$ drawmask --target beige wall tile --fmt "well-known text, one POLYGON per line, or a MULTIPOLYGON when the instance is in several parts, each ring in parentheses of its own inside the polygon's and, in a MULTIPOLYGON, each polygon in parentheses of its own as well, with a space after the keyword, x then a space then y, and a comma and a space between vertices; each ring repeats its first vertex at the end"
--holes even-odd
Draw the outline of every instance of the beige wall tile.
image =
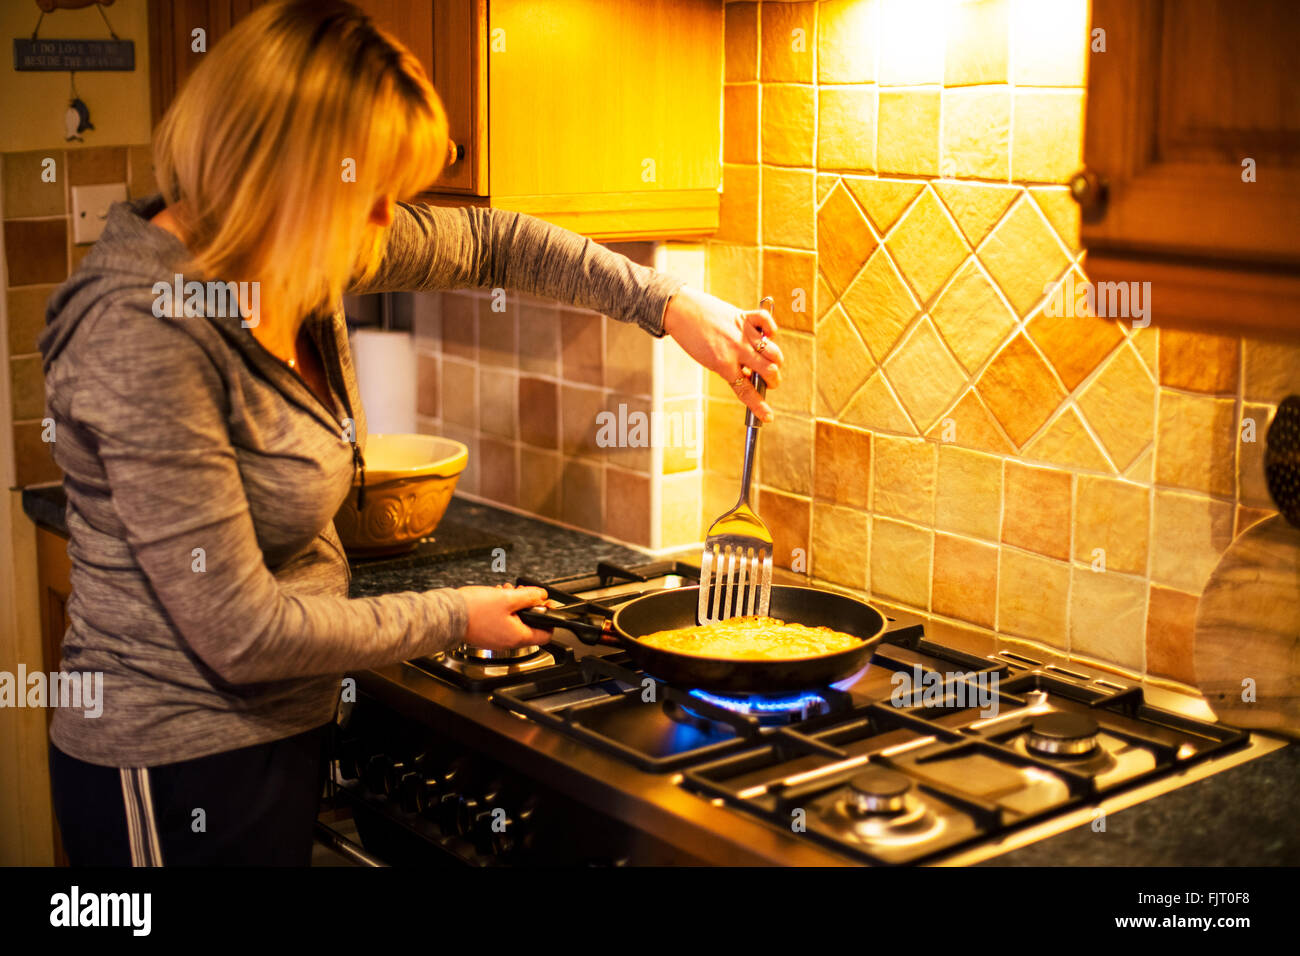
POLYGON ((417 356, 417 385, 416 404, 417 414, 429 418, 437 418, 439 414, 440 377, 438 357, 434 354, 419 352, 417 356))
POLYGON ((875 167, 876 115, 876 90, 875 86, 860 85, 841 87, 823 87, 818 89, 817 144, 817 168, 870 173, 875 167))
POLYGON ((885 249, 877 249, 842 298, 843 307, 877 362, 883 361, 920 309, 885 249))
POLYGON ((478 429, 477 369, 473 365, 445 355, 442 362, 441 401, 442 416, 447 422, 471 429, 478 429))
POLYGON ((1124 334, 1113 320, 1084 315, 1066 315, 1050 316, 1045 309, 1039 312, 1027 325, 1030 336, 1049 361, 1067 388, 1072 391, 1087 378, 1124 339, 1124 334))
POLYGON ((820 324, 816 333, 817 373, 816 382, 818 393, 834 413, 840 411, 854 393, 870 375, 874 365, 866 349, 842 310, 838 306, 820 324))
POLYGON ((479 426, 481 431, 501 438, 512 439, 517 436, 517 414, 518 400, 517 375, 512 371, 483 366, 479 370, 479 426))
POLYGON ((1006 454, 1015 450, 974 389, 969 389, 954 407, 933 425, 926 436, 945 443, 952 442, 967 448, 1006 454))
POLYGON ((1025 637, 1057 647, 1066 648, 1067 636, 1066 628, 1070 569, 1066 564, 1004 547, 1001 551, 999 572, 998 631, 1025 637))
POLYGON ((1144 579, 1111 572, 1098 572, 1076 566, 1072 570, 1073 578, 1070 599, 1070 655, 1080 655, 1116 663, 1139 672, 1143 669, 1145 657, 1145 628, 1147 585, 1144 579))
POLYGON ((153 170, 151 146, 146 144, 127 147, 128 173, 128 194, 131 199, 142 198, 159 191, 156 182, 153 170))
POLYGON ((709 399, 706 403, 704 467, 730 479, 739 479, 742 461, 745 433, 743 407, 733 398, 729 399, 709 399))
POLYGON ((1083 91, 1042 92, 1017 89, 1015 96, 1013 123, 1012 179, 1019 182, 1065 183, 1082 165, 1083 91))
POLYGON ((933 187, 955 219, 960 229, 972 247, 977 247, 1001 219, 1022 191, 1019 187, 997 185, 981 183, 947 182, 934 182, 933 187))
POLYGON ((1001 542, 1063 561, 1069 559, 1072 512, 1073 478, 1070 473, 1062 470, 1024 465, 1015 461, 1006 461, 1001 542))
POLYGON ((1264 341, 1247 338, 1243 340, 1244 357, 1244 396, 1247 400, 1259 402, 1278 403, 1288 394, 1300 394, 1300 344, 1264 341))
POLYGON ((765 165, 762 171, 761 211, 763 244, 810 250, 815 248, 814 176, 812 172, 765 165))
POLYGON ((1105 570, 1145 575, 1147 566, 1151 491, 1132 482, 1080 474, 1077 479, 1074 548, 1074 559, 1090 564, 1098 560, 1097 550, 1101 551, 1105 570))
POLYGON ((1236 429, 1237 453, 1236 475, 1238 496, 1241 503, 1251 507, 1270 510, 1275 507, 1267 486, 1264 468, 1264 459, 1267 431, 1275 410, 1270 406, 1245 403, 1241 410, 1241 419, 1236 429), (1246 441, 1248 427, 1253 428, 1253 441, 1246 441), (1247 418, 1254 422, 1253 426, 1247 426, 1247 418))
POLYGON ((700 506, 701 496, 701 472, 674 475, 664 479, 661 488, 660 547, 668 547, 693 544, 702 540, 700 506))
POLYGON ((819 501, 813 504, 812 519, 811 570, 815 577, 864 591, 867 587, 867 572, 869 561, 869 515, 863 511, 819 501))
POLYGON ((882 89, 879 94, 877 136, 877 168, 882 173, 899 173, 909 175, 939 175, 940 92, 936 91, 899 91, 882 89))
POLYGON ((17 289, 10 289, 7 293, 8 344, 10 356, 37 351, 37 338, 45 326, 45 310, 49 297, 57 286, 46 285, 17 289))
POLYGON ((727 82, 754 80, 758 77, 758 4, 751 2, 738 2, 726 4, 724 29, 725 45, 725 77, 727 82))
POLYGON ((1159 403, 1159 423, 1155 462, 1157 482, 1163 485, 1231 497, 1235 490, 1234 474, 1237 442, 1234 400, 1192 395, 1162 388, 1159 403))
POLYGON ((596 443, 599 447, 602 440, 601 426, 607 423, 612 427, 605 431, 604 439, 614 439, 615 444, 604 449, 607 462, 629 470, 647 473, 651 471, 653 458, 651 444, 654 439, 651 415, 651 399, 607 391, 602 411, 609 414, 597 421, 596 443))
POLYGON ((843 180, 850 192, 867 214, 878 233, 883 235, 894 225, 909 206, 920 194, 925 184, 921 182, 909 181, 885 180, 846 176, 843 180))
POLYGON ((880 432, 907 435, 917 435, 916 429, 887 383, 883 374, 876 372, 870 377, 862 388, 855 393, 843 410, 840 417, 845 424, 880 432))
POLYGON ((1225 548, 1231 542, 1233 527, 1233 505, 1210 498, 1157 489, 1155 493, 1154 524, 1151 539, 1151 582, 1198 595, 1225 548))
POLYGON ((977 250, 982 263, 1020 316, 1028 315, 1035 305, 1044 299, 1049 288, 1065 271, 1070 262, 1048 225, 1033 203, 1021 199, 977 250))
POLYGON ((759 88, 757 84, 724 85, 723 110, 723 161, 730 163, 756 164, 758 160, 759 138, 759 88))
MULTIPOLYGON (((814 253, 776 249, 765 249, 763 253, 762 296, 772 296, 774 301, 772 311, 780 331, 793 330, 812 332, 815 328, 813 313, 817 263, 817 257, 814 253)), ((756 308, 759 302, 745 303, 745 308, 756 308)))
POLYGON ((562 468, 561 520, 570 525, 596 532, 603 530, 604 514, 604 468, 595 463, 572 459, 564 459, 562 468))
POLYGON ((940 163, 942 174, 948 177, 1007 180, 1010 167, 1010 93, 1006 88, 978 89, 946 89, 943 94, 943 147, 940 163))
POLYGON ((708 286, 711 293, 738 306, 743 303, 756 302, 761 298, 759 275, 759 251, 757 247, 736 245, 728 243, 710 242, 708 248, 708 286))
POLYGON ((7 220, 3 223, 5 256, 8 268, 8 282, 10 286, 42 285, 61 282, 68 274, 68 230, 66 219, 43 220, 7 220))
POLYGON ((841 184, 834 187, 818 211, 817 220, 818 261, 823 274, 834 291, 841 294, 847 288, 877 246, 877 242, 863 214, 845 186, 841 184))
POLYGON ((479 495, 505 505, 516 506, 518 502, 517 469, 517 448, 513 443, 485 436, 479 440, 479 495))
POLYGON ((927 430, 952 403, 967 383, 966 375, 950 354, 927 319, 923 319, 906 338, 884 365, 884 370, 895 392, 921 431, 927 430))
POLYGON ((618 540, 647 548, 651 543, 650 496, 650 478, 646 475, 611 467, 606 469, 605 480, 605 502, 604 533, 618 540))
POLYGON ((1017 85, 1082 87, 1084 81, 1089 38, 1087 0, 1056 0, 1050 4, 1037 0, 1015 0, 1013 13, 1014 23, 1014 81, 1017 85))
POLYGON ((1155 433, 1155 387, 1145 367, 1132 348, 1127 346, 1119 349, 1097 377, 1078 397, 1078 406, 1116 464, 1122 471, 1126 471, 1150 444, 1155 433))
POLYGON ((518 499, 519 507, 530 513, 553 519, 560 518, 560 502, 562 491, 562 482, 561 478, 562 460, 558 452, 544 451, 524 446, 520 448, 520 466, 518 499))
POLYGON ((935 512, 935 524, 937 528, 994 541, 999 540, 1002 506, 1003 460, 990 455, 942 444, 938 446, 935 512))
POLYGON ((819 420, 815 422, 814 453, 814 492, 819 497, 839 504, 865 509, 869 503, 872 433, 852 428, 830 421, 819 420))
POLYGON ((964 241, 932 191, 927 190, 908 211, 899 226, 893 231, 887 241, 888 248, 922 305, 931 300, 968 254, 964 241))
POLYGON ((1031 187, 1030 192, 1043 214, 1058 236, 1071 252, 1078 253, 1082 248, 1080 240, 1080 208, 1066 187, 1058 186, 1031 187))
POLYGON ((872 0, 823 0, 818 6, 817 63, 819 83, 860 83, 871 82, 875 79, 876 23, 877 3, 872 0))
POLYGON ((496 311, 491 307, 494 303, 492 298, 480 298, 477 303, 478 310, 479 348, 478 360, 485 365, 513 368, 517 365, 518 357, 516 330, 516 317, 519 305, 507 296, 503 301, 506 307, 505 311, 496 311))
POLYGON ((922 439, 899 438, 878 434, 874 437, 873 458, 873 491, 872 508, 876 513, 905 518, 930 526, 934 518, 937 445, 933 442, 922 439))
POLYGON ((1145 637, 1146 643, 1146 671, 1150 673, 1173 678, 1194 686, 1196 682, 1194 663, 1194 627, 1198 596, 1152 584, 1149 589, 1149 603, 1145 637))
MULTIPOLYGON (((462 443, 468 448, 468 462, 455 487, 457 493, 475 495, 479 494, 478 475, 480 469, 479 454, 479 437, 476 431, 450 422, 444 417, 439 428, 432 434, 438 434, 462 443)), ((421 427, 421 433, 428 433, 421 427)))
POLYGON ((555 382, 526 376, 520 376, 518 387, 519 438, 524 442, 540 448, 555 449, 559 445, 558 387, 555 382))
POLYGON ((978 388, 981 396, 1013 441, 1021 446, 1045 423, 1065 395, 1045 363, 1023 334, 1019 334, 996 355, 979 379, 978 388))
POLYGON ((574 383, 601 386, 604 382, 604 372, 603 317, 596 313, 585 310, 562 308, 560 312, 561 358, 561 374, 565 380, 574 383))
POLYGON ((806 415, 812 413, 815 390, 814 359, 816 346, 814 337, 800 332, 783 331, 779 334, 783 358, 781 386, 768 392, 768 401, 776 412, 793 412, 806 415))
POLYGON ((62 216, 65 212, 65 189, 66 171, 64 153, 59 150, 41 150, 29 152, 7 153, 0 157, 3 167, 4 218, 62 216), (54 180, 49 182, 46 171, 52 167, 46 165, 46 159, 52 159, 54 180))
POLYGON ((873 517, 871 532, 870 579, 871 594, 900 602, 919 609, 928 609, 933 545, 933 532, 910 524, 880 517, 873 517))
POLYGON ((761 143, 763 163, 785 166, 812 167, 814 155, 814 127, 816 119, 816 100, 813 88, 809 86, 778 84, 763 84, 761 101, 762 121, 761 143))
POLYGON ((653 340, 638 326, 605 317, 603 321, 604 327, 604 383, 607 388, 628 394, 649 396, 653 390, 653 340))
POLYGON ((754 245, 758 243, 759 189, 759 170, 757 166, 738 165, 723 163, 722 188, 719 211, 719 227, 714 236, 719 240, 754 245))
POLYGON ((1165 329, 1161 331, 1159 355, 1159 382, 1163 386, 1213 394, 1235 394, 1238 388, 1239 340, 1236 336, 1224 336, 1174 329, 1165 329))
POLYGON ((562 385, 560 389, 560 426, 561 448, 565 455, 601 459, 605 458, 605 450, 597 444, 597 417, 601 412, 609 410, 605 392, 599 389, 562 385))
MULTIPOLYGON (((665 398, 688 397, 697 398, 702 394, 705 371, 671 336, 662 340, 663 384, 663 394, 665 398)), ((647 361, 653 361, 653 340, 649 340, 636 326, 630 326, 651 349, 647 361)))
POLYGON ((45 390, 41 359, 38 355, 14 358, 10 359, 12 419, 17 420, 42 418, 45 413, 45 390))
POLYGON ((1067 407, 1036 437, 1025 446, 1022 452, 1022 458, 1053 464, 1071 469, 1085 469, 1093 471, 1111 472, 1115 470, 1107 460, 1100 448, 1088 432, 1081 418, 1073 408, 1067 407))
POLYGON ((759 458, 759 473, 763 484, 788 492, 804 495, 812 495, 813 441, 813 421, 809 418, 802 418, 791 415, 782 415, 761 429, 763 433, 758 446, 759 458))
POLYGON ((990 628, 994 627, 997 605, 998 547, 947 534, 936 533, 934 543, 934 567, 931 606, 933 612, 990 628))
POLYGON ((518 360, 521 371, 552 377, 559 377, 559 320, 558 307, 532 303, 521 303, 519 307, 519 326, 518 330, 519 352, 518 360))
POLYGON ((789 495, 763 487, 759 493, 757 510, 768 525, 774 540, 774 564, 787 568, 797 561, 806 569, 809 550, 811 515, 811 503, 809 499, 789 495))
POLYGON ((811 83, 814 78, 814 66, 816 47, 815 12, 816 4, 812 2, 763 2, 761 10, 761 79, 765 82, 784 82, 811 83))
POLYGON ((967 372, 974 373, 1006 338, 1014 327, 1016 317, 997 293, 992 283, 978 266, 975 258, 967 260, 931 309, 931 316, 938 330, 967 372))
POLYGON ((1006 83, 1009 77, 1008 66, 1009 29, 1008 21, 1009 0, 985 0, 979 3, 954 5, 951 9, 947 35, 944 82, 947 86, 1006 83))
POLYGON ((442 322, 442 350, 444 355, 465 359, 472 362, 478 360, 477 337, 477 299, 464 292, 443 292, 441 306, 442 322))

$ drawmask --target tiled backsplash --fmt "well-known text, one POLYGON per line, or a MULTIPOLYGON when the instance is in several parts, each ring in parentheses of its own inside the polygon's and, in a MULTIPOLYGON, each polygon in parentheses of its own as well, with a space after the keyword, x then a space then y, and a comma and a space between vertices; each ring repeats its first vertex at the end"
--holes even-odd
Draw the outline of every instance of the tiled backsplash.
MULTIPOLYGON (((1087 281, 1076 208, 1064 183, 1080 165, 1088 12, 1084 0, 981 0, 959 4, 884 0, 826 0, 815 3, 727 3, 722 227, 708 250, 710 291, 742 303, 773 294, 791 381, 772 395, 781 418, 764 432, 759 463, 760 511, 776 532, 779 561, 808 569, 817 579, 964 626, 1045 645, 1128 670, 1191 681, 1191 637, 1197 594, 1233 535, 1272 510, 1262 476, 1263 432, 1280 397, 1300 390, 1300 345, 1160 329, 1159 301, 1148 329, 1097 318, 1048 316, 1044 288, 1087 281), (1244 420, 1254 419, 1256 442, 1238 441, 1244 420)), ((717 514, 733 497, 740 435, 724 383, 709 381, 703 516, 717 514)))
POLYGON ((12 427, 16 485, 23 486, 59 479, 60 475, 42 435, 41 420, 44 414, 44 381, 36 340, 44 324, 45 303, 57 284, 63 281, 92 246, 72 244, 70 187, 103 183, 125 183, 132 199, 155 190, 148 145, 5 153, 0 159, 3 165, 4 205, 4 247, 7 269, 6 304, 12 427), (52 167, 55 181, 48 183, 42 173, 52 167))
MULTIPOLYGON (((599 314, 521 293, 471 290, 418 295, 415 316, 419 372, 418 416, 421 429, 460 440, 470 448, 470 465, 457 487, 459 493, 524 511, 625 542, 658 549, 698 541, 703 432, 702 372, 670 338, 658 342, 636 327, 599 314)), ((700 287, 704 284, 702 247, 686 245, 627 244, 615 247, 636 260, 664 268, 700 287)))

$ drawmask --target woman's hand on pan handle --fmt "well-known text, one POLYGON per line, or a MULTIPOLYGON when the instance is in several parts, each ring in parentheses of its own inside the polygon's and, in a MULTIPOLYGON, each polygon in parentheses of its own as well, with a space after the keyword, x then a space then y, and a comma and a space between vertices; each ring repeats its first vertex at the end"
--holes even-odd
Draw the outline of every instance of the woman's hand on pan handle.
POLYGON ((670 300, 664 319, 664 330, 676 340, 688 354, 707 369, 720 375, 743 402, 764 422, 772 420, 772 409, 748 380, 748 372, 757 371, 769 387, 779 387, 781 380, 780 367, 784 358, 774 339, 777 329, 771 314, 762 309, 745 310, 709 294, 685 285, 670 300))
POLYGON ((534 587, 515 588, 512 584, 497 587, 471 586, 458 588, 468 607, 468 621, 464 640, 471 645, 493 650, 504 650, 526 645, 545 644, 551 639, 549 633, 528 626, 516 615, 516 611, 547 604, 547 594, 543 589, 534 587))

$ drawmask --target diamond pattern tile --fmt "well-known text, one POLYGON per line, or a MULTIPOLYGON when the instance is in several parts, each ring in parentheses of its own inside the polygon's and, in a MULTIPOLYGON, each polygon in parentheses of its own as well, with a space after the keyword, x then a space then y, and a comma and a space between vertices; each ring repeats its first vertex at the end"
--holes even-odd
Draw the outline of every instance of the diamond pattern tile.
POLYGON ((936 182, 933 187, 953 216, 972 247, 977 247, 1022 191, 1018 187, 971 183, 946 183, 936 182))
POLYGON ((864 210, 879 233, 883 235, 895 224, 902 213, 923 189, 924 183, 858 178, 845 178, 845 184, 864 210))
POLYGON ((1019 202, 994 229, 979 251, 980 259, 1020 316, 1026 316, 1037 303, 1044 299, 1049 286, 1064 273, 1070 262, 1046 221, 1033 204, 1027 200, 1019 202))
POLYGON ((974 258, 969 258, 931 310, 931 317, 945 341, 968 372, 974 373, 1014 329, 1015 317, 984 272, 979 268, 974 258))
POLYGON ((836 306, 818 326, 816 334, 817 393, 830 413, 838 413, 876 367, 867 350, 842 309, 836 306))
POLYGON ((978 385, 981 396, 1017 446, 1021 446, 1046 422, 1065 396, 1047 365, 1022 333, 1017 335, 992 361, 980 378, 978 385))
MULTIPOLYGON (((1114 349, 1124 341, 1124 335, 1115 321, 1088 315, 1067 315, 1050 316, 1044 308, 1026 325, 1030 336, 1047 357, 1068 389, 1072 391, 1099 366, 1114 349)), ((1070 295, 1071 283, 1063 283, 1062 298, 1070 295)), ((1067 275, 1074 276, 1076 283, 1084 280, 1076 271, 1067 275)))
POLYGON ((974 389, 969 389, 952 410, 940 418, 926 433, 926 437, 968 448, 1004 454, 1014 453, 1015 449, 1004 435, 974 389))
POLYGON ((878 248, 845 294, 841 303, 878 362, 883 360, 897 341, 904 328, 908 325, 920 310, 894 265, 883 248, 878 248))
POLYGON ((1080 207, 1070 194, 1068 187, 1056 186, 1044 186, 1042 187, 1031 187, 1029 191, 1053 229, 1070 251, 1077 254, 1082 248, 1080 240, 1080 207))
POLYGON ((1093 470, 1114 472, 1112 468, 1073 408, 1068 408, 1045 431, 1026 446, 1022 454, 1025 458, 1074 468, 1079 467, 1093 470))
POLYGON ((877 372, 871 376, 863 387, 853 397, 840 415, 843 423, 873 430, 912 435, 916 434, 916 429, 891 391, 883 375, 877 372))
POLYGON ((837 184, 819 210, 817 217, 817 242, 820 267, 832 289, 839 293, 844 291, 877 245, 875 238, 856 203, 842 184, 837 184))
POLYGON ((923 319, 883 366, 886 376, 904 406, 922 432, 928 429, 966 384, 967 376, 944 345, 928 319, 923 319))
POLYGON ((887 241, 888 248, 923 303, 929 301, 958 267, 967 254, 966 246, 935 195, 928 189, 909 210, 887 241))
POLYGON ((1120 470, 1127 473, 1134 461, 1147 447, 1154 432, 1155 384, 1141 361, 1130 346, 1123 346, 1108 362, 1097 377, 1079 396, 1076 403, 1120 470))

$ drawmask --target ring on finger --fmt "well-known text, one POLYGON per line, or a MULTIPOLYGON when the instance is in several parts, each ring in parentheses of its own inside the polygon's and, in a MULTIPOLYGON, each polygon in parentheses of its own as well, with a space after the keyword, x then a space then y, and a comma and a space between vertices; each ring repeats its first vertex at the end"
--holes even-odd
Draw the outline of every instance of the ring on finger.
POLYGON ((762 356, 768 345, 768 341, 765 335, 761 331, 759 334, 758 340, 755 346, 755 351, 762 356))
POLYGON ((731 382, 731 387, 734 389, 738 389, 744 385, 747 380, 745 375, 741 375, 731 382))

